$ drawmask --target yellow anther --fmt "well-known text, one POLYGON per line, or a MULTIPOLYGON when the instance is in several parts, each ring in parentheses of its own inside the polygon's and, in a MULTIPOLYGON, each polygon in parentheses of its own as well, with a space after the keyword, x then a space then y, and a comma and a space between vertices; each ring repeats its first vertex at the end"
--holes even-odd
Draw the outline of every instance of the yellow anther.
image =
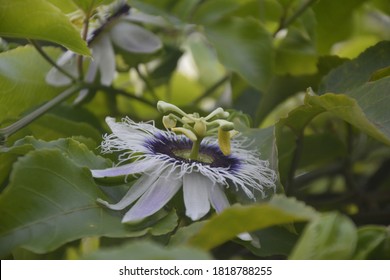
POLYGON ((220 149, 224 155, 230 155, 231 153, 231 149, 230 136, 231 138, 230 131, 225 130, 220 127, 218 129, 218 142, 220 149))

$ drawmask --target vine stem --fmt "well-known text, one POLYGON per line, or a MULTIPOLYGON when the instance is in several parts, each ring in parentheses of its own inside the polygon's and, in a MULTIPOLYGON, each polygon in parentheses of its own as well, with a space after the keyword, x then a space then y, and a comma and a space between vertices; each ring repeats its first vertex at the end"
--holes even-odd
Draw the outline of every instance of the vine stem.
POLYGON ((94 84, 87 84, 85 83, 82 85, 84 89, 85 88, 96 90, 101 90, 108 93, 117 94, 123 96, 127 98, 136 100, 155 109, 157 104, 157 102, 153 102, 141 97, 137 96, 134 94, 129 92, 122 89, 115 88, 111 86, 98 85, 94 84))
POLYGON ((52 60, 50 56, 47 55, 47 54, 42 48, 35 40, 31 39, 29 39, 29 41, 31 44, 38 52, 48 63, 54 67, 59 71, 70 79, 74 83, 78 81, 72 75, 66 71, 61 67, 53 60, 52 60))
POLYGON ((136 66, 135 69, 138 75, 142 80, 145 84, 149 91, 152 97, 157 101, 158 99, 157 95, 152 85, 148 79, 143 74, 139 68, 139 66, 136 66))
MULTIPOLYGON (((89 12, 85 15, 85 17, 83 25, 83 30, 82 37, 84 41, 87 41, 89 26, 89 20, 91 15, 91 11, 87 11, 89 12)), ((84 73, 83 72, 83 57, 82 55, 78 55, 77 58, 77 67, 80 79, 81 80, 83 80, 84 73)))
POLYGON ((9 126, 4 128, 0 129, 0 144, 4 144, 8 137, 15 133, 35 120, 44 114, 57 105, 61 103, 72 95, 80 90, 83 87, 79 85, 74 85, 61 93, 52 99, 45 103, 35 110, 9 126))
POLYGON ((307 8, 308 8, 318 0, 309 0, 304 3, 296 10, 294 14, 287 18, 283 17, 282 18, 280 22, 279 26, 275 32, 273 34, 274 38, 278 32, 286 28, 296 20, 299 16, 305 12, 307 8))

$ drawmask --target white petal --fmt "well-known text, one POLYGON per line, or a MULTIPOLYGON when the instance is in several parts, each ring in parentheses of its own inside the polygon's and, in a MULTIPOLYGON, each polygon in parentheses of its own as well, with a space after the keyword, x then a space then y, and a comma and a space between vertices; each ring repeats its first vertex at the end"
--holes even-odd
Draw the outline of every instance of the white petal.
POLYGON ((125 215, 122 220, 123 223, 128 222, 133 222, 141 220, 155 213, 159 210, 175 195, 182 185, 182 181, 176 177, 176 172, 173 172, 173 177, 167 177, 168 172, 165 172, 155 182, 141 197, 134 205, 125 215))
POLYGON ((143 175, 129 190, 126 194, 118 203, 114 204, 110 204, 107 202, 103 200, 99 199, 97 201, 109 208, 115 210, 121 210, 125 208, 131 204, 147 191, 150 186, 156 181, 157 177, 153 176, 143 175))
MULTIPOLYGON (((57 64, 61 67, 67 72, 75 77, 77 77, 77 71, 78 73, 77 66, 76 57, 74 53, 70 51, 66 51, 65 53, 61 55, 59 59, 57 60, 57 64)), ((48 84, 56 86, 61 86, 68 85, 72 82, 71 79, 59 71, 57 68, 54 67, 50 69, 50 70, 47 74, 45 79, 48 84)))
POLYGON ((115 55, 109 36, 103 35, 92 45, 92 52, 94 60, 98 65, 99 67, 101 78, 101 83, 106 86, 111 85, 114 78, 115 72, 115 55))
MULTIPOLYGON (((97 68, 98 68, 97 64, 93 61, 91 61, 86 75, 84 79, 86 82, 91 83, 94 81, 97 73, 97 68)), ((82 89, 76 99, 74 100, 74 104, 77 104, 83 101, 87 96, 89 92, 89 89, 82 89)))
POLYGON ((145 29, 137 25, 126 22, 119 22, 110 30, 110 34, 114 44, 121 48, 130 52, 137 53, 152 53, 156 51, 162 47, 162 44, 160 40, 156 35, 145 29))
POLYGON ((193 173, 188 173, 184 175, 183 183, 183 187, 184 201, 186 209, 186 215, 194 221, 199 219, 208 213, 210 209, 209 194, 209 190, 213 185, 212 181, 203 175, 194 171, 193 173))
POLYGON ((139 162, 135 162, 130 164, 123 165, 121 166, 104 169, 98 170, 91 170, 92 176, 96 178, 113 177, 127 175, 139 173, 145 171, 151 167, 148 161, 140 161, 139 162))
POLYGON ((222 212, 224 209, 230 206, 230 204, 225 194, 222 189, 222 185, 221 187, 218 183, 211 188, 210 189, 210 201, 213 207, 216 211, 218 213, 222 212))

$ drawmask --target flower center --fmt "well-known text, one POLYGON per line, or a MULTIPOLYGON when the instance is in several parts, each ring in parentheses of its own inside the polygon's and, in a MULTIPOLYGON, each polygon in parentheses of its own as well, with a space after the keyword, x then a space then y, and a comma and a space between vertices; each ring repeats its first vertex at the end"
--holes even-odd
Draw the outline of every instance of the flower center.
POLYGON ((145 144, 152 154, 161 155, 161 154, 169 156, 172 161, 178 161, 187 163, 196 162, 213 167, 229 168, 231 170, 236 170, 240 165, 240 160, 236 157, 232 155, 224 155, 217 144, 203 143, 200 147, 198 157, 196 160, 190 158, 192 150, 192 142, 188 138, 179 136, 169 137, 163 134, 157 134, 153 140, 148 140, 145 144))

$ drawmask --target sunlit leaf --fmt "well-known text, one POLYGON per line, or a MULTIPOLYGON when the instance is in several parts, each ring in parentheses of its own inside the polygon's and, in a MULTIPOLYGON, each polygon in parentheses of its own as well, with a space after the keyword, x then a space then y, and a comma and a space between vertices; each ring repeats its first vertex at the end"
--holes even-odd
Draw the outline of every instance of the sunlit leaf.
POLYGON ((357 238, 357 234, 355 226, 351 220, 344 216, 337 213, 328 213, 310 222, 306 227, 304 231, 290 256, 290 259, 299 259, 304 260, 313 259, 317 260, 326 259, 349 259, 355 249, 357 238))
POLYGON ((200 231, 189 240, 189 244, 204 249, 211 249, 233 238, 239 234, 244 232, 248 232, 273 226, 295 222, 312 220, 316 218, 318 214, 311 208, 291 198, 287 198, 283 196, 275 195, 268 203, 256 204, 245 206, 235 205, 227 209, 220 214, 213 217, 208 221, 200 231))
POLYGON ((0 26, 0 36, 8 37, 25 38, 44 40, 60 44, 73 51, 85 55, 91 54, 86 43, 81 37, 79 32, 70 22, 66 15, 61 12, 57 7, 46 1, 42 0, 32 0, 28 1, 20 0, 0 0, 0 13, 2 16, 2 23, 0 26))
POLYGON ((102 4, 108 4, 114 1, 115 0, 72 0, 74 3, 86 13, 88 14, 96 7, 97 7, 102 4))
MULTIPOLYGON (((61 91, 61 89, 49 86, 45 81, 45 75, 51 67, 39 54, 34 48, 30 46, 16 48, 7 52, 0 53, 0 85, 1 89, 0 96, 0 123, 6 120, 12 120, 19 117, 19 115, 33 107, 53 97, 61 91)), ((44 48, 49 55, 55 56, 60 54, 60 50, 52 48, 44 48)))

